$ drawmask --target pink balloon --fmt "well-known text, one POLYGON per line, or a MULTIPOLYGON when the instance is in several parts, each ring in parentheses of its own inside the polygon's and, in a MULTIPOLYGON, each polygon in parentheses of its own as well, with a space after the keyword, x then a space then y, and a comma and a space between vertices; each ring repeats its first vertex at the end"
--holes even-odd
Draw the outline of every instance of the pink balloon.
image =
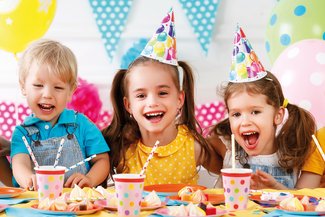
POLYGON ((318 127, 325 126, 325 41, 317 39, 307 39, 295 43, 284 50, 276 60, 272 68, 272 71, 281 82, 285 97, 291 102, 304 108, 312 113, 316 120, 318 127))

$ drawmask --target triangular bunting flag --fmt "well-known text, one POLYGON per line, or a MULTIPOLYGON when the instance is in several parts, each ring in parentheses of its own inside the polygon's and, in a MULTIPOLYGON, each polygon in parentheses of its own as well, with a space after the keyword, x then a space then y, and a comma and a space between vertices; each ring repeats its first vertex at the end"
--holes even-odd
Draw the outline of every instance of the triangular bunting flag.
POLYGON ((96 20, 96 23, 101 34, 101 37, 103 41, 110 60, 114 57, 116 50, 118 44, 122 33, 124 29, 129 11, 132 4, 132 0, 89 0, 91 7, 92 7, 94 16, 96 20))
POLYGON ((193 28, 196 35, 197 39, 206 55, 208 52, 208 48, 210 44, 215 24, 218 5, 220 0, 203 0, 205 1, 197 0, 190 0, 192 1, 184 0, 179 0, 183 8, 190 23, 193 28))

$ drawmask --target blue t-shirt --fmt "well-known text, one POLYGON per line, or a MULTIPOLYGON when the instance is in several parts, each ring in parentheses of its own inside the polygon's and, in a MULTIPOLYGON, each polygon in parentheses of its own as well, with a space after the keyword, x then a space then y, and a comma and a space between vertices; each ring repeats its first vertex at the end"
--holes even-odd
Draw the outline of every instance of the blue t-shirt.
MULTIPOLYGON (((33 115, 33 114, 27 117, 24 122, 23 125, 27 127, 30 126, 35 126, 39 131, 39 140, 45 140, 51 138, 57 137, 61 137, 67 135, 67 131, 66 124, 77 126, 73 131, 73 135, 74 134, 80 146, 80 151, 81 149, 84 159, 93 155, 107 152, 110 150, 102 134, 95 124, 90 121, 85 115, 78 113, 72 110, 65 109, 61 114, 59 118, 57 123, 52 127, 50 122, 45 121, 41 120, 33 115)), ((26 137, 28 143, 31 144, 32 140, 28 137, 28 133, 23 126, 19 125, 15 129, 12 136, 11 147, 11 158, 13 158, 16 154, 25 153, 29 155, 28 151, 22 140, 22 136, 26 137)), ((86 163, 87 170, 91 169, 90 168, 88 163, 86 163)), ((42 164, 40 161, 39 163, 41 166, 42 164)))

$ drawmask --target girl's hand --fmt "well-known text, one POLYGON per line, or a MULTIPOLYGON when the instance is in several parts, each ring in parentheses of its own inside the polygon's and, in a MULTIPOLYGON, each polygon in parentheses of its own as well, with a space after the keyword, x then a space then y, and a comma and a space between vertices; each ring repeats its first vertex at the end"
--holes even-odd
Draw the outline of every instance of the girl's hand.
POLYGON ((274 189, 280 189, 280 185, 283 185, 279 183, 278 183, 273 176, 260 170, 257 170, 256 173, 251 175, 251 179, 250 188, 253 189, 263 189, 267 188, 274 189))
POLYGON ((91 179, 87 176, 83 174, 79 173, 75 173, 69 177, 64 186, 64 187, 73 188, 76 183, 80 188, 86 187, 93 187, 93 185, 91 179))

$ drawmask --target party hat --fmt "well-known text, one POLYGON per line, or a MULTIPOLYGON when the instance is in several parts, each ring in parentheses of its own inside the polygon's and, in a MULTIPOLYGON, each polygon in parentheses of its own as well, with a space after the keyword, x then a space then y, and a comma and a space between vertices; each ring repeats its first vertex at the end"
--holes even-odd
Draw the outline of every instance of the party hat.
POLYGON ((154 59, 155 59, 163 63, 174 65, 178 65, 176 53, 176 42, 175 33, 174 16, 174 12, 172 8, 170 10, 164 18, 160 26, 156 31, 140 55, 145 56, 154 59))
POLYGON ((239 83, 255 81, 260 79, 268 75, 263 66, 259 60, 256 54, 242 29, 237 24, 237 30, 235 34, 232 61, 230 76, 229 80, 230 82, 239 83))

